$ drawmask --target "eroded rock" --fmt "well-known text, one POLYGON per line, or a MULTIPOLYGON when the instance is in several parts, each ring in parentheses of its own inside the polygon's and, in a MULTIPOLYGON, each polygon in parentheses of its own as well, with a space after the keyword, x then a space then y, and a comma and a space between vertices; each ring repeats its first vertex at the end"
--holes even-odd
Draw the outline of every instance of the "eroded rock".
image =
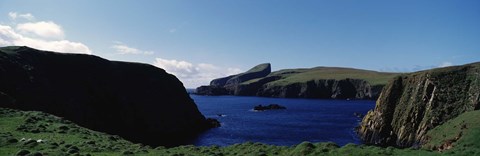
POLYGON ((384 146, 391 146, 404 147, 417 146, 426 140, 426 135, 427 131, 465 112, 479 109, 480 85, 480 63, 474 63, 461 66, 457 66, 423 71, 400 76, 396 78, 386 85, 381 94, 373 111, 369 111, 365 116, 358 130, 361 137, 367 144, 372 144, 384 146))

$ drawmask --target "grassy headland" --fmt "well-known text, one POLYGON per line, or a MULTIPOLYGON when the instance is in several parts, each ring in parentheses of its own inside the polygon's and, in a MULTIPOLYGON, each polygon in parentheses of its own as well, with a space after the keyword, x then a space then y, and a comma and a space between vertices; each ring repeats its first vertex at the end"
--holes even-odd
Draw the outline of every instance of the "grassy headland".
MULTIPOLYGON (((340 80, 349 78, 352 79, 362 79, 368 82, 372 85, 384 85, 391 79, 400 73, 393 73, 379 72, 367 70, 357 69, 352 68, 330 67, 314 67, 316 68, 304 69, 286 69, 273 72, 267 76, 279 76, 282 78, 280 79, 269 83, 272 85, 286 85, 296 83, 302 83, 313 80, 325 79, 329 79, 340 80)), ((242 83, 247 84, 255 82, 261 79, 261 78, 255 79, 242 83)))

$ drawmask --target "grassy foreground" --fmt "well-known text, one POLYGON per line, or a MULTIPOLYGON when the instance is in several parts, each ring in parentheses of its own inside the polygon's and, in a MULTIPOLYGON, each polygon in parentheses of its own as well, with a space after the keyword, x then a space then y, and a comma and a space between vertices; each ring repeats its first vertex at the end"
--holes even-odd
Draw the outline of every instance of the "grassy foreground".
POLYGON ((371 146, 350 144, 340 147, 333 143, 313 143, 305 142, 295 146, 276 146, 250 142, 223 147, 213 146, 206 147, 188 146, 183 146, 172 148, 157 147, 155 148, 133 143, 116 136, 94 131, 81 127, 61 118, 41 112, 31 111, 19 111, 10 109, 0 108, 0 155, 116 155, 174 155, 178 156, 185 155, 215 155, 219 156, 228 155, 318 155, 423 155, 460 154, 475 155, 480 147, 479 139, 480 133, 480 125, 478 119, 480 112, 478 111, 467 113, 431 131, 432 143, 428 144, 428 148, 418 150, 410 149, 384 148, 371 146), (451 137, 456 137, 459 129, 463 135, 453 143, 453 148, 440 153, 433 146, 438 147, 451 137), (465 123, 468 129, 463 128, 465 123), (442 132, 449 132, 443 135, 442 132))

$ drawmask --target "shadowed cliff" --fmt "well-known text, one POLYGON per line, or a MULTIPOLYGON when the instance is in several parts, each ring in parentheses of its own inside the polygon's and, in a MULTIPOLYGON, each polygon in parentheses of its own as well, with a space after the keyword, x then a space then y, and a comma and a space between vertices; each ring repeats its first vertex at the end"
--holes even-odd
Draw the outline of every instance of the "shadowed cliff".
POLYGON ((210 126, 207 121, 198 110, 192 99, 188 96, 182 83, 174 76, 167 73, 162 69, 146 64, 111 61, 92 55, 72 54, 66 54, 42 51, 26 47, 5 47, 0 49, 0 107, 4 107, 25 110, 35 110, 47 112, 67 119, 91 129, 121 136, 129 140, 155 146, 159 145, 170 146, 182 144, 210 126))

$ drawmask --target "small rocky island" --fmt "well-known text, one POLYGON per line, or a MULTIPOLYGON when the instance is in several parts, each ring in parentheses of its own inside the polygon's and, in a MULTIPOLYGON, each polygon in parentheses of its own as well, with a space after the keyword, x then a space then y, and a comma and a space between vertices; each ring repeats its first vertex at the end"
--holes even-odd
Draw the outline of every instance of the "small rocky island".
POLYGON ((276 104, 272 104, 265 106, 261 105, 255 106, 253 109, 253 110, 258 111, 273 110, 286 109, 286 107, 276 104))

